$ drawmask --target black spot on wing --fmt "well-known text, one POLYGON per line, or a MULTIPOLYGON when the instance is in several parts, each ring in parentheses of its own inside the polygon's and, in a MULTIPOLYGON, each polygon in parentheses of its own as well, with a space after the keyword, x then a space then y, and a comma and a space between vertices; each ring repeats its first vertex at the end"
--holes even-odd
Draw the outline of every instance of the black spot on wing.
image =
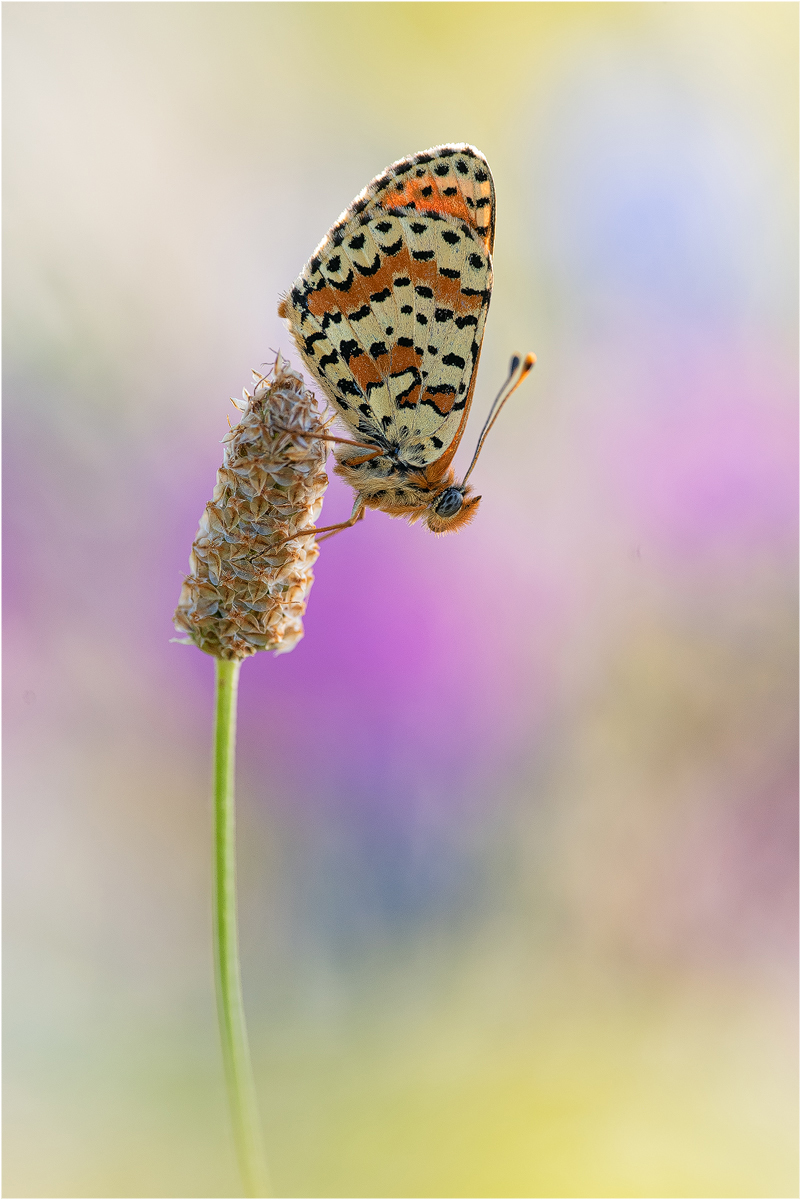
POLYGON ((355 340, 347 340, 343 339, 339 344, 339 350, 345 362, 349 364, 351 359, 361 356, 364 353, 355 340))
POLYGON ((454 353, 449 353, 442 358, 443 365, 450 366, 454 366, 460 369, 464 369, 466 362, 464 358, 454 353))
MULTIPOLYGON (((354 276, 352 271, 349 271, 346 279, 342 282, 338 282, 333 279, 328 279, 326 282, 340 291, 345 292, 349 291, 354 281, 354 276)), ((322 286, 326 286, 325 282, 322 286)))
POLYGON ((363 276, 371 276, 377 273, 381 266, 381 256, 377 253, 372 264, 365 266, 355 263, 357 271, 363 276))

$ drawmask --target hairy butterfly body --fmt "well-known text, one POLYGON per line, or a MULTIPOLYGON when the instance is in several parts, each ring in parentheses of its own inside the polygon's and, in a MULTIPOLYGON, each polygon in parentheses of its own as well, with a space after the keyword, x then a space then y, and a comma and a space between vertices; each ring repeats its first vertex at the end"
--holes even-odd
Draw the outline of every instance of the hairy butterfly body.
MULTIPOLYGON (((479 500, 465 480, 457 484, 451 463, 464 431, 472 399, 492 283, 495 201, 492 177, 484 156, 472 146, 452 143, 397 161, 368 185, 326 235, 277 311, 288 323, 304 362, 319 382, 349 436, 333 439, 338 472, 357 494, 349 526, 363 515, 365 506, 425 523, 435 534, 455 530, 474 517, 479 500)), ((518 383, 535 361, 528 356, 518 383)))

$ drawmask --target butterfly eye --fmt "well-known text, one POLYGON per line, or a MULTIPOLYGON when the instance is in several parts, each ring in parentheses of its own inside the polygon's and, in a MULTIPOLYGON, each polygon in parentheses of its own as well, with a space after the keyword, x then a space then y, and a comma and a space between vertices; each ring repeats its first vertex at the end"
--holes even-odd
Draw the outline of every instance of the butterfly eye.
POLYGON ((433 505, 434 512, 441 518, 449 518, 454 516, 462 508, 464 497, 459 488, 455 487, 449 487, 442 492, 433 505))

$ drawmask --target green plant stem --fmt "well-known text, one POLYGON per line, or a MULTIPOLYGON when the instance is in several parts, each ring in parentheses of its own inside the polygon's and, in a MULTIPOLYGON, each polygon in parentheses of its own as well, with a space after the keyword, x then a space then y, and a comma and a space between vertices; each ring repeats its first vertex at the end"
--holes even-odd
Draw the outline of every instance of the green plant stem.
POLYGON ((216 659, 216 694, 214 744, 214 891, 213 912, 217 1002, 223 1056, 232 1116, 235 1143, 246 1197, 266 1197, 269 1193, 260 1119, 248 1044, 243 1004, 238 943, 234 785, 237 693, 240 662, 216 659))

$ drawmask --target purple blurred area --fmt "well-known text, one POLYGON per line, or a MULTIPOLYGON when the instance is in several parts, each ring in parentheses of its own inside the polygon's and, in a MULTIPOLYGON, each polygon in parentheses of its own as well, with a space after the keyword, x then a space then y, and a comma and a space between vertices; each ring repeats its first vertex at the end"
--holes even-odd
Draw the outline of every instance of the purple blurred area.
MULTIPOLYGON (((495 286, 462 470, 512 352, 536 351, 539 365, 497 422, 471 480, 484 499, 474 524, 445 539, 375 513, 322 547, 301 644, 290 655, 249 659, 241 676, 238 781, 243 970, 275 1194, 291 1196, 785 1196, 797 1191, 798 12, 787 4, 39 5, 4 7, 5 783, 5 1193, 18 1196, 236 1196, 217 1040, 209 937, 211 658, 172 642, 171 616, 238 392, 276 349, 298 360, 275 306, 340 210, 388 162, 443 141, 471 140, 488 156, 498 193, 495 286)), ((332 477, 322 522, 348 515, 351 493, 332 477)))

